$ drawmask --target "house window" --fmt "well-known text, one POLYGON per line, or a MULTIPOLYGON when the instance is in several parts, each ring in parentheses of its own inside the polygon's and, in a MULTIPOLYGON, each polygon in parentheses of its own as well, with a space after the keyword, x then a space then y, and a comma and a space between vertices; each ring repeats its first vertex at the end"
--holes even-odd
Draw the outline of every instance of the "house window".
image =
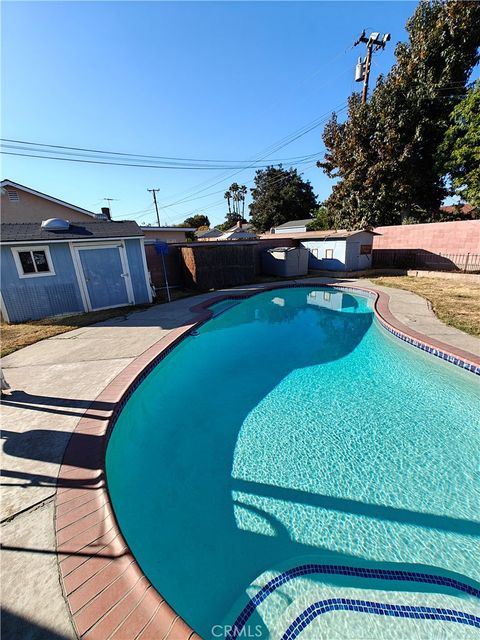
POLYGON ((325 252, 325 259, 333 259, 333 249, 326 249, 325 252))
POLYGON ((311 249, 311 252, 314 258, 318 258, 318 249, 311 249))
POLYGON ((48 246, 41 247, 30 247, 12 248, 13 254, 19 277, 22 278, 55 275, 48 246))
POLYGON ((363 244, 361 245, 360 246, 360 255, 370 255, 372 251, 372 245, 367 245, 363 244))

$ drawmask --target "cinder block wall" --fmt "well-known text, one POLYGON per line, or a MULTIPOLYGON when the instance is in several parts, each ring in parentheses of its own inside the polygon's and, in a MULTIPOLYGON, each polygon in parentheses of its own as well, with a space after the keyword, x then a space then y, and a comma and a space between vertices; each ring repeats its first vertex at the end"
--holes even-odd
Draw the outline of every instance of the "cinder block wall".
POLYGON ((394 249, 415 249, 436 254, 480 254, 480 220, 460 221, 380 227, 376 228, 375 232, 380 235, 374 236, 373 245, 373 250, 394 249))

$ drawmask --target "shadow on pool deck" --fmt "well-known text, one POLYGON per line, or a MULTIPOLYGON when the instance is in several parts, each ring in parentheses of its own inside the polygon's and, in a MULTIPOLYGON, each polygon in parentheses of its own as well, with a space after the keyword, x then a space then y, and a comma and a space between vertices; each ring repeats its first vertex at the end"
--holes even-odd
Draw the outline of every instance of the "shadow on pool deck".
POLYGON ((67 636, 53 631, 11 611, 5 607, 2 607, 1 617, 2 633, 2 640, 70 640, 71 636, 67 636))
POLYGON ((114 403, 67 398, 49 396, 33 395, 20 390, 14 390, 10 394, 2 396, 2 403, 6 406, 16 407, 20 409, 25 409, 65 415, 82 417, 86 411, 77 412, 70 410, 76 408, 85 410, 89 408, 89 418, 96 419, 104 419, 104 416, 97 416, 91 411, 109 411, 113 409, 114 403), (60 408, 52 408, 52 406, 60 408))

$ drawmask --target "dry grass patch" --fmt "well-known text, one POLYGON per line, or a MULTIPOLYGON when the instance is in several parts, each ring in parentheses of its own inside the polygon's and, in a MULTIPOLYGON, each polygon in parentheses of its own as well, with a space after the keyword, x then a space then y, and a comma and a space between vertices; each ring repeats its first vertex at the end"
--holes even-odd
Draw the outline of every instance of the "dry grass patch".
MULTIPOLYGON (((18 324, 11 324, 1 321, 1 357, 5 356, 13 352, 47 338, 89 325, 119 317, 124 317, 133 312, 148 308, 152 305, 139 305, 134 307, 128 306, 54 318, 48 318, 41 320, 18 324)), ((172 293, 172 300, 190 296, 192 292, 174 289, 172 293)), ((166 302, 162 301, 155 304, 166 302)))
POLYGON ((393 277, 386 277, 370 278, 375 284, 407 290, 415 293, 427 299, 431 304, 434 312, 438 318, 446 324, 450 325, 471 335, 480 336, 480 284, 457 281, 450 279, 414 277, 393 277))
POLYGON ((70 331, 79 328, 120 316, 125 316, 138 308, 129 307, 124 307, 93 312, 72 315, 59 318, 49 318, 41 320, 17 324, 1 323, 1 357, 5 356, 15 351, 44 339, 70 331))

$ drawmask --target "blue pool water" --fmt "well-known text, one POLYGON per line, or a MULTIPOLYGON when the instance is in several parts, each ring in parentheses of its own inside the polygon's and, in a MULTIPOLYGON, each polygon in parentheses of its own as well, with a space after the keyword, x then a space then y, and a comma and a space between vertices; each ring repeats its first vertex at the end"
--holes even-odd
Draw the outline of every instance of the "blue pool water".
MULTIPOLYGON (((268 597, 251 615, 264 637, 280 637, 306 605, 337 595, 387 602, 441 606, 449 597, 448 609, 472 612, 471 596, 448 585, 449 578, 479 587, 479 428, 478 379, 473 375, 408 345, 387 333, 374 318, 371 301, 360 295, 318 288, 294 288, 261 293, 231 307, 223 304, 218 314, 175 348, 139 386, 118 418, 107 450, 107 480, 115 512, 125 538, 146 575, 177 612, 204 637, 218 637, 211 626, 233 624, 248 602, 267 582, 284 571, 307 563, 416 571, 443 577, 448 581, 400 582, 398 578, 359 577, 354 571, 298 577, 268 597)), ((344 616, 336 628, 359 630, 353 616, 365 615, 356 611, 344 616)), ((393 624, 389 616, 372 615, 373 624, 393 624)), ((435 621, 427 624, 457 625, 467 634, 469 626, 435 621)), ((327 625, 329 613, 314 623, 327 625)), ((323 637, 319 626, 313 636, 323 637)))

